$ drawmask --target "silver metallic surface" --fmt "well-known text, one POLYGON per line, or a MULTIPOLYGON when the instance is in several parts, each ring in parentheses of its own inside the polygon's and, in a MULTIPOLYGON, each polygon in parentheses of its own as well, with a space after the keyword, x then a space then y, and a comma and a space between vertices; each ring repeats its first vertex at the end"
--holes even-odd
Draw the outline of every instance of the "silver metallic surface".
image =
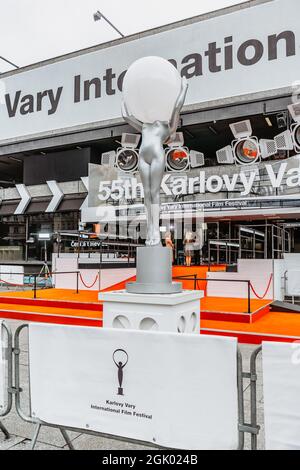
POLYGON ((139 169, 144 191, 144 202, 146 211, 147 225, 147 234, 146 245, 152 246, 161 245, 161 239, 159 226, 160 206, 160 189, 166 163, 165 151, 163 145, 170 139, 172 140, 178 126, 180 113, 185 100, 188 86, 186 79, 183 77, 180 93, 174 106, 170 122, 155 121, 154 123, 143 123, 135 118, 129 111, 124 100, 122 103, 122 114, 127 123, 131 125, 133 128, 142 133, 142 141, 139 153, 139 169))
MULTIPOLYGON (((0 336, 4 331, 7 338, 6 340, 5 351, 7 366, 7 381, 5 389, 6 397, 6 404, 4 408, 0 412, 0 417, 4 417, 8 415, 12 409, 13 399, 13 376, 12 378, 13 370, 12 358, 13 342, 11 330, 8 324, 4 321, 0 323, 0 336)), ((10 439, 10 434, 6 428, 0 420, 0 430, 4 435, 5 439, 10 439)))
POLYGON ((126 284, 126 289, 128 293, 143 294, 173 294, 182 292, 182 283, 172 283, 172 249, 159 246, 148 247, 139 247, 137 250, 137 278, 136 282, 130 282, 126 284))

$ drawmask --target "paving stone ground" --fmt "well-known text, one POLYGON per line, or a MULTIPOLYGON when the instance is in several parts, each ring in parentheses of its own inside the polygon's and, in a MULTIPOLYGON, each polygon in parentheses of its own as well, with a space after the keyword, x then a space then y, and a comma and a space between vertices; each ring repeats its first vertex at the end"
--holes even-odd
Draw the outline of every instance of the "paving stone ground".
MULTIPOLYGON (((3 435, 0 431, 0 450, 30 450, 30 441, 33 435, 35 427, 33 424, 25 422, 18 416, 13 407, 11 413, 6 417, 2 419, 2 423, 6 426, 11 435, 10 439, 5 440, 3 435)), ((67 432, 73 444, 76 449, 101 450, 126 450, 130 449, 135 450, 150 449, 145 447, 132 444, 128 442, 124 442, 72 432, 67 432)), ((37 450, 60 450, 68 448, 59 430, 47 427, 42 427, 36 447, 37 450)), ((258 438, 258 449, 264 449, 263 401, 262 380, 262 370, 261 359, 259 358, 257 363, 258 383, 257 391, 258 409, 258 424, 262 427, 258 438)), ((25 334, 21 342, 21 371, 22 387, 24 391, 23 405, 25 412, 28 408, 28 357, 27 359, 28 346, 25 334)), ((248 345, 240 345, 243 358, 243 369, 248 372, 251 354, 258 346, 248 345)), ((250 423, 250 384, 248 378, 244 382, 245 408, 246 420, 250 423)), ((13 321, 8 321, 13 332, 23 322, 13 321)), ((250 436, 246 434, 245 441, 245 449, 249 450, 251 448, 250 441, 250 436)))

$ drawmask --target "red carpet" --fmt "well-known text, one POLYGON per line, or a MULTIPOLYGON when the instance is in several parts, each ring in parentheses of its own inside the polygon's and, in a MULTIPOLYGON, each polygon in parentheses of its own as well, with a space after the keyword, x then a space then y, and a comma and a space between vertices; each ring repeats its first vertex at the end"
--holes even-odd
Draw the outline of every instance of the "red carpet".
MULTIPOLYGON (((300 340, 300 314, 269 312, 269 301, 251 300, 251 315, 247 314, 248 308, 247 300, 241 299, 210 298, 206 297, 201 300, 201 333, 206 334, 230 336, 237 336, 240 342, 259 344, 262 340, 281 341, 291 341, 300 340)), ((52 289, 37 290, 37 300, 33 299, 33 291, 0 292, 0 317, 28 321, 32 321, 102 327, 102 304, 98 300, 98 293, 94 291, 81 291, 77 294, 74 290, 52 289)), ((188 276, 195 276, 205 279, 208 267, 173 267, 173 277, 188 276)), ((194 278, 182 279, 184 289, 194 289, 194 278)), ((124 289, 128 280, 110 287, 105 291, 124 289)), ((197 289, 204 290, 206 286, 206 281, 198 281, 197 289)), ((224 270, 225 266, 219 266, 213 270, 224 270)))

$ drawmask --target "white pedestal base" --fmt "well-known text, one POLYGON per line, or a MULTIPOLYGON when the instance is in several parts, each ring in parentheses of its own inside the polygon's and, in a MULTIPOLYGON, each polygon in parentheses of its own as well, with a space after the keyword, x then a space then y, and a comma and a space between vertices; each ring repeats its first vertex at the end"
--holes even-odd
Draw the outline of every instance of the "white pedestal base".
POLYGON ((99 293, 99 300, 103 300, 103 328, 118 328, 151 331, 172 332, 194 334, 199 334, 200 326, 200 300, 203 296, 203 292, 199 291, 184 291, 180 293, 171 295, 161 294, 132 294, 125 291, 114 291, 114 292, 99 293))

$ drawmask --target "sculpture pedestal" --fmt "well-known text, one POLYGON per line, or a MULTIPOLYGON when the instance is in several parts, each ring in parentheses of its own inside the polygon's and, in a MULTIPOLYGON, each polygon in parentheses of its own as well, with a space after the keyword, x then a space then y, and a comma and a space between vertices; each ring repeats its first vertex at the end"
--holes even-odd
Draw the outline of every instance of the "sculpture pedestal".
POLYGON ((126 290, 128 293, 141 294, 173 294, 182 292, 182 284, 178 283, 172 282, 172 252, 170 248, 159 246, 151 246, 147 247, 139 247, 137 250, 137 269, 136 282, 131 282, 126 284, 126 290))
POLYGON ((112 292, 99 292, 99 300, 103 300, 103 327, 108 328, 114 328, 131 329, 145 331, 154 331, 195 334, 199 334, 200 328, 200 300, 203 296, 203 292, 199 291, 185 291, 172 295, 150 294, 132 294, 125 291, 116 291, 112 292))

